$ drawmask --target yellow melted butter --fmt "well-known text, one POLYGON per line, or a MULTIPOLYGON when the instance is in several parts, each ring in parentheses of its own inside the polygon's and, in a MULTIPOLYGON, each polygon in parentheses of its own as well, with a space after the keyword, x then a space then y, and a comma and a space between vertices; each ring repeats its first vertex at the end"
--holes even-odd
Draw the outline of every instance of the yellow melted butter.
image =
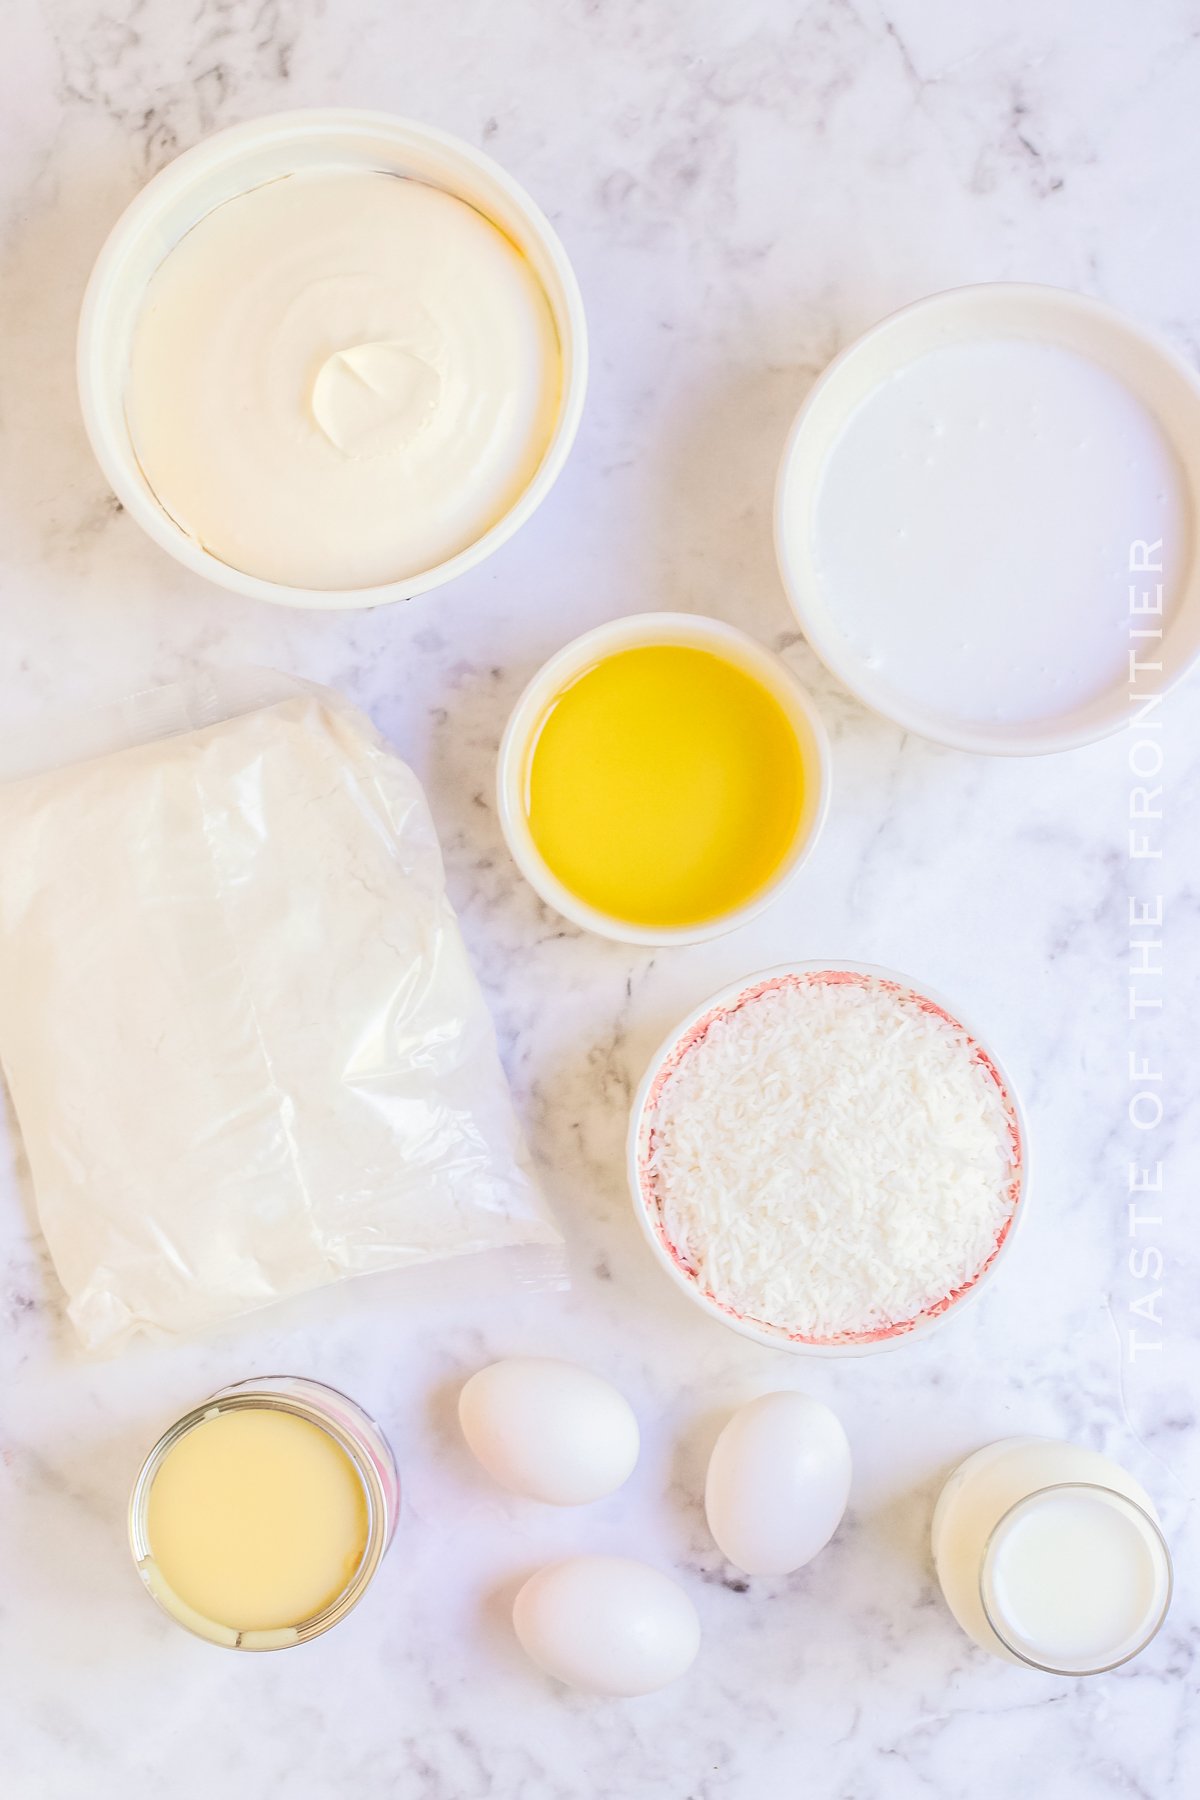
POLYGON ((804 769, 795 730, 778 701, 755 677, 719 655, 687 645, 634 647, 603 658, 575 678, 549 705, 535 733, 526 768, 526 808, 532 836, 545 863, 574 896, 610 917, 644 927, 684 927, 714 921, 747 903, 772 879, 794 842, 804 796, 804 769))
POLYGON ((257 1408, 217 1413, 203 1419, 172 1446, 154 1478, 148 1502, 147 1538, 161 1582, 192 1612, 234 1631, 260 1631, 297 1625, 319 1613, 343 1591, 361 1561, 367 1543, 367 1506, 361 1481, 347 1454, 327 1432, 292 1413, 257 1408))

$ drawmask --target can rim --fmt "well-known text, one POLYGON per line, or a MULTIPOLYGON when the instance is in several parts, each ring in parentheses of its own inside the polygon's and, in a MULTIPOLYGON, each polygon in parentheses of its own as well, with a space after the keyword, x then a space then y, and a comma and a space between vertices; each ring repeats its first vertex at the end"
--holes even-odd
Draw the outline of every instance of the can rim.
POLYGON ((340 1422, 318 1404, 271 1387, 270 1377, 218 1392, 176 1419, 161 1435, 143 1461, 131 1493, 128 1515, 129 1541, 134 1564, 146 1590, 165 1615, 194 1635, 224 1647, 249 1651, 265 1651, 290 1648, 321 1635, 348 1614, 361 1599, 379 1567, 391 1537, 390 1501, 375 1463, 340 1422), (367 1536, 362 1555, 346 1586, 318 1612, 292 1625, 272 1628, 235 1628, 192 1611, 165 1583, 150 1579, 154 1562, 148 1527, 149 1500, 154 1480, 170 1452, 181 1439, 205 1420, 228 1411, 270 1411, 291 1413, 325 1432, 347 1456, 361 1483, 367 1512, 367 1536))

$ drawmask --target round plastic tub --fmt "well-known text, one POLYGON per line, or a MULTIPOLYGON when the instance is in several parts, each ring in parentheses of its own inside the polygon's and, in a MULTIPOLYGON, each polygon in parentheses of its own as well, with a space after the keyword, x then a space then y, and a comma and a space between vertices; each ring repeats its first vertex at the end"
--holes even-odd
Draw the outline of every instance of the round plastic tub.
POLYGON ((560 474, 578 427, 587 380, 586 328, 581 297, 568 257, 549 222, 527 193, 493 160, 445 132, 383 113, 351 110, 311 110, 273 115, 220 132, 179 156, 150 181, 121 216, 100 253, 87 287, 80 319, 77 354, 78 386, 85 425, 100 466, 127 511, 153 540, 190 571, 248 598, 313 609, 364 608, 421 594, 477 567, 531 517, 560 474), (124 409, 132 339, 148 282, 176 243, 216 206, 263 184, 298 171, 347 168, 388 172, 437 186, 472 205, 517 244, 542 285, 555 322, 562 360, 562 395, 557 425, 534 477, 509 511, 470 545, 433 568, 385 585, 346 590, 300 588, 263 579, 219 560, 179 526, 161 505, 137 461, 124 409))

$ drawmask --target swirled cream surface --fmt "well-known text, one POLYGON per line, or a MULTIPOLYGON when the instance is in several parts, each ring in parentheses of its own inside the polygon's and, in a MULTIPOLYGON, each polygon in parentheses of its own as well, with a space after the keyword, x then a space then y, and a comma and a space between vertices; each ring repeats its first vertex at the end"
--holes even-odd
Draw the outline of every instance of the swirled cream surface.
POLYGON ((127 411, 132 440, 146 478, 166 512, 207 551, 247 574, 305 589, 355 589, 421 575, 475 542, 515 504, 537 470, 558 420, 562 361, 550 306, 534 271, 509 238, 466 202, 419 181, 365 170, 319 170, 285 177, 228 201, 203 218, 168 254, 149 284, 131 348, 127 411))

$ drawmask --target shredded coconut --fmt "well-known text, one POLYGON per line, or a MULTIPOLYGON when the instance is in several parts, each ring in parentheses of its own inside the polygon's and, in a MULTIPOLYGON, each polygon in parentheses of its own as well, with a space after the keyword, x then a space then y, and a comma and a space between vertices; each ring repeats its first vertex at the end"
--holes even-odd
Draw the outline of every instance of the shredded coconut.
POLYGON ((737 1314, 805 1339, 845 1341, 893 1331, 942 1306, 989 1263, 1011 1222, 1019 1186, 1017 1124, 994 1067, 956 1022, 919 996, 881 978, 841 971, 773 978, 699 1032, 652 1095, 642 1184, 671 1251, 711 1299, 737 1314))

